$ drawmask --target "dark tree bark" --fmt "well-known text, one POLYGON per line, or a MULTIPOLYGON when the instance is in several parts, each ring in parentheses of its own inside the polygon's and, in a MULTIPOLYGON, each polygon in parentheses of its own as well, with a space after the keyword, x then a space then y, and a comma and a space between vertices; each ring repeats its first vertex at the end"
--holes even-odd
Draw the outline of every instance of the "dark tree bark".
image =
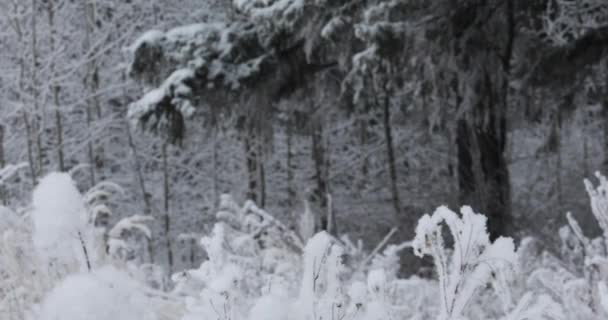
POLYGON ((511 67, 517 28, 513 1, 505 1, 497 8, 482 1, 468 8, 460 7, 463 21, 467 25, 462 25, 453 20, 452 28, 456 39, 452 41, 451 51, 458 57, 460 68, 456 83, 466 81, 456 86, 458 109, 463 110, 457 122, 456 137, 458 168, 459 202, 463 205, 471 205, 475 211, 485 214, 488 218, 488 231, 492 240, 509 232, 511 221, 511 199, 509 170, 506 158, 507 134, 507 112, 509 105, 509 80, 511 76, 511 67), (463 84, 465 89, 459 89, 463 84))
POLYGON ((563 202, 562 179, 562 154, 561 145, 562 139, 561 135, 562 129, 562 110, 561 106, 558 106, 554 116, 553 129, 555 137, 555 143, 556 165, 555 171, 556 181, 556 187, 558 210, 559 212, 563 212, 563 202))
MULTIPOLYGON (((55 125, 57 132, 57 147, 58 169, 61 172, 65 171, 65 167, 63 143, 63 129, 62 118, 60 110, 60 95, 61 87, 57 84, 53 84, 52 87, 54 107, 55 125)), ((47 7, 48 21, 51 31, 51 35, 49 39, 51 52, 55 53, 56 28, 55 25, 55 8, 52 1, 49 1, 47 7)), ((53 60, 50 67, 52 76, 57 77, 55 61, 53 60)))
POLYGON ((506 116, 502 107, 493 107, 481 105, 482 110, 487 123, 481 123, 464 119, 458 121, 457 135, 456 140, 458 151, 459 202, 463 205, 470 205, 475 210, 488 216, 488 231, 492 239, 508 234, 510 219, 510 186, 508 165, 505 157, 507 133, 506 126, 506 116))
POLYGON ((171 236, 170 234, 171 228, 170 205, 170 195, 169 174, 168 159, 167 150, 168 144, 165 142, 163 142, 161 148, 162 155, 163 175, 163 192, 164 196, 163 200, 164 214, 164 231, 166 239, 165 238, 166 245, 168 262, 169 274, 173 273, 172 272, 173 266, 173 256, 171 236))
POLYGON ((36 168, 34 160, 33 150, 33 146, 32 130, 30 118, 28 115, 27 111, 24 110, 22 113, 23 121, 25 125, 27 145, 27 155, 31 178, 32 180, 32 184, 34 187, 37 183, 37 177, 36 168))
MULTIPOLYGON (((293 145, 293 125, 292 121, 287 121, 286 130, 286 143, 287 147, 286 156, 287 185, 287 208, 291 209, 295 205, 296 199, 296 194, 294 182, 295 178, 294 172, 296 169, 294 162, 293 145)), ((290 120, 292 116, 290 114, 290 120)))
POLYGON ((219 172, 220 168, 219 161, 219 137, 218 139, 219 132, 215 130, 213 138, 213 179, 214 201, 216 204, 219 199, 220 194, 219 181, 219 172))
POLYGON ((363 119, 358 119, 357 122, 359 137, 360 150, 364 150, 363 156, 361 160, 360 176, 359 180, 358 187, 359 192, 363 191, 367 183, 369 171, 369 163, 367 151, 368 150, 369 132, 367 128, 367 122, 363 119))
MULTIPOLYGON (((602 109, 601 111, 603 123, 604 149, 604 159, 602 165, 603 173, 608 175, 608 73, 605 77, 604 92, 605 97, 602 101, 602 109)), ((607 64, 608 66, 608 61, 607 64)))
POLYGON ((259 206, 261 207, 265 207, 266 203, 266 182, 265 169, 264 162, 262 157, 263 151, 262 145, 261 145, 260 141, 256 141, 256 146, 258 150, 257 154, 258 156, 258 160, 257 162, 259 167, 258 167, 260 187, 259 190, 259 206))
POLYGON ((395 155, 391 121, 390 99, 387 92, 383 102, 383 123, 386 145, 387 157, 389 168, 389 172, 391 192, 391 197, 393 208, 395 212, 395 217, 398 218, 401 212, 401 207, 398 187, 397 182, 397 173, 395 155))
POLYGON ((323 144, 323 128, 319 118, 311 121, 311 128, 312 158, 315 170, 314 175, 315 186, 311 195, 311 203, 315 204, 316 212, 314 212, 320 216, 320 229, 325 230, 331 233, 333 231, 328 229, 328 226, 335 225, 335 221, 329 221, 327 212, 328 208, 328 191, 326 161, 325 148, 323 144))
MULTIPOLYGON (((5 161, 4 140, 4 126, 0 124, 0 169, 5 167, 6 163, 5 161)), ((0 189, 0 195, 2 200, 2 204, 5 206, 9 205, 8 204, 8 198, 6 192, 5 186, 1 184, 0 189)))
POLYGON ((259 169, 258 162, 258 148, 254 145, 256 144, 254 135, 253 130, 247 130, 250 132, 245 134, 244 139, 244 144, 246 159, 246 163, 248 179, 248 187, 246 197, 251 200, 258 204, 259 204, 258 191, 258 180, 259 176, 258 169, 259 169))

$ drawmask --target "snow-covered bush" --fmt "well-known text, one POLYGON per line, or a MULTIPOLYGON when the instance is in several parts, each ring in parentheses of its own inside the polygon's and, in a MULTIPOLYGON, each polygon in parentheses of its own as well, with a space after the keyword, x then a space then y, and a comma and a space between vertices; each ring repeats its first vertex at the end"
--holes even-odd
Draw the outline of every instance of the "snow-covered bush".
POLYGON ((32 226, 22 216, 8 208, 0 207, 0 319, 24 319, 28 311, 28 307, 41 297, 42 293, 51 287, 52 283, 48 277, 43 275, 38 271, 42 262, 38 257, 31 237, 32 233, 32 226))
POLYGON ((109 190, 121 188, 108 182, 101 182, 83 195, 78 190, 75 183, 68 173, 50 173, 42 179, 33 191, 31 207, 16 211, 0 207, 0 278, 2 282, 0 289, 0 319, 38 319, 37 315, 44 316, 48 319, 96 319, 89 315, 98 313, 99 319, 115 318, 133 306, 123 303, 122 310, 115 302, 123 296, 134 294, 122 290, 136 281, 127 279, 126 270, 140 270, 132 267, 120 271, 110 264, 124 265, 124 259, 119 253, 129 249, 130 245, 125 236, 126 232, 133 229, 142 231, 146 236, 150 236, 149 231, 143 224, 149 218, 136 216, 121 220, 113 227, 107 225, 110 209, 104 203, 113 193, 109 190), (39 305, 43 300, 47 301, 41 307, 44 313, 39 313, 39 305), (117 307, 114 311, 108 305, 117 307), (108 313, 99 313, 102 309, 108 313), (103 280, 105 284, 97 282, 103 280))
POLYGON ((149 320, 159 319, 150 304, 151 300, 145 296, 145 291, 126 273, 111 266, 106 266, 89 273, 81 273, 69 276, 56 286, 45 298, 38 313, 38 320, 130 320, 134 319, 149 320))
POLYGON ((34 226, 33 240, 39 255, 47 261, 49 267, 55 268, 56 272, 67 273, 89 269, 96 259, 95 255, 95 232, 87 211, 84 200, 71 177, 66 173, 50 173, 42 179, 34 190, 32 199, 33 209, 31 214, 34 226))
POLYGON ((426 215, 420 219, 416 231, 416 237, 413 243, 415 253, 419 256, 427 254, 432 255, 438 275, 441 300, 439 319, 459 319, 463 317, 467 305, 475 295, 476 291, 491 282, 499 283, 514 264, 516 259, 514 245, 512 239, 504 238, 499 238, 493 242, 489 241, 489 236, 486 230, 487 217, 474 213, 470 207, 462 207, 462 219, 454 212, 445 207, 439 207, 432 216, 426 215), (452 253, 447 251, 442 231, 443 227, 442 222, 448 226, 454 243, 452 253))
POLYGON ((606 244, 608 240, 608 181, 603 175, 596 173, 599 183, 597 187, 585 179, 585 185, 590 199, 591 209, 602 231, 602 236, 595 239, 589 239, 583 232, 577 221, 571 213, 567 213, 568 226, 561 229, 560 234, 562 241, 561 258, 545 251, 538 259, 537 266, 527 279, 526 285, 532 290, 539 292, 544 292, 552 297, 562 306, 566 319, 604 319, 608 314, 605 305, 607 298, 605 287, 608 280, 608 257, 606 249, 606 244))
POLYGON ((277 294, 279 289, 269 284, 294 283, 298 270, 299 253, 302 249, 301 240, 280 222, 251 202, 247 202, 241 207, 228 195, 222 195, 217 216, 219 221, 215 226, 211 235, 202 238, 201 243, 209 258, 198 268, 173 275, 173 280, 177 283, 174 293, 186 296, 187 314, 185 319, 197 319, 203 317, 207 319, 240 319, 246 316, 253 303, 253 299, 263 294, 277 294))
POLYGON ((443 206, 420 219, 412 241, 386 245, 394 230, 367 255, 361 243, 354 244, 346 234, 338 238, 322 231, 305 240, 269 213, 247 200, 241 207, 228 195, 222 195, 213 231, 199 240, 208 258, 197 268, 176 273, 171 276, 172 285, 165 284, 158 265, 138 265, 133 246, 139 240, 130 238, 136 233, 148 238, 153 236, 145 224, 151 218, 137 215, 123 219, 112 227, 100 228, 99 215, 112 214, 104 202, 109 185, 94 188, 82 196, 69 175, 56 173, 45 177, 34 191, 32 209, 17 213, 7 208, 1 208, 0 232, 2 236, 0 244, 0 315, 3 319, 62 320, 128 319, 159 320, 351 320, 430 319, 444 320, 487 319, 521 320, 528 319, 604 319, 608 313, 608 290, 606 242, 606 218, 608 214, 608 180, 599 174, 599 187, 586 182, 592 209, 604 232, 603 236, 592 240, 586 237, 572 215, 568 214, 569 226, 560 230, 563 246, 561 257, 542 251, 533 239, 523 239, 517 251, 511 238, 501 238, 491 241, 486 229, 487 218, 465 206, 459 214, 443 206), (412 248, 417 256, 429 255, 433 258, 437 279, 399 278, 399 251, 412 248), (95 246, 102 246, 106 250, 94 251, 95 246))
POLYGON ((219 221, 211 236, 202 238, 201 242, 209 257, 200 268, 173 275, 177 285, 174 292, 184 297, 187 305, 185 319, 294 319, 298 320, 347 319, 379 320, 384 319, 463 319, 467 314, 499 319, 501 313, 508 319, 523 319, 531 315, 546 316, 553 301, 546 296, 525 295, 516 303, 512 302, 509 281, 517 261, 512 239, 500 238, 492 243, 486 231, 486 218, 466 207, 462 210, 462 217, 442 206, 431 216, 424 216, 420 221, 414 241, 388 247, 380 252, 374 252, 367 267, 360 268, 361 260, 349 259, 350 266, 344 265, 344 258, 350 252, 357 252, 357 247, 346 237, 337 239, 324 232, 314 235, 301 250, 298 235, 286 233, 282 224, 250 202, 241 207, 225 194, 222 198, 218 215, 219 221), (411 246, 420 254, 431 254, 435 260, 439 282, 416 278, 398 279, 398 252, 411 246), (443 222, 450 228, 454 242, 452 249, 446 247, 442 231, 443 222), (492 285, 500 298, 486 289, 487 285, 492 285), (272 251, 273 262, 269 264, 266 256, 272 251), (469 304, 475 304, 474 311, 466 312, 469 304), (480 303, 488 303, 490 307, 485 309, 480 303))
POLYGON ((546 34, 547 40, 557 45, 563 46, 583 36, 590 30, 600 27, 604 27, 608 25, 608 5, 605 1, 599 0, 583 0, 577 1, 557 0, 547 2, 547 6, 546 11, 543 17, 543 30, 546 34))

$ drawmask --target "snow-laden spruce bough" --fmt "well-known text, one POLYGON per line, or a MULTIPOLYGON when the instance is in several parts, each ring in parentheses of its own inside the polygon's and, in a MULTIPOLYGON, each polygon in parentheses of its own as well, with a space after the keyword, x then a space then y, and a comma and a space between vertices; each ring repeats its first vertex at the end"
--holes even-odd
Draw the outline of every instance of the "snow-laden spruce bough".
POLYGON ((251 202, 240 207, 229 195, 222 196, 216 224, 211 234, 200 239, 208 258, 199 268, 172 274, 170 283, 165 282, 158 266, 137 263, 131 259, 139 243, 153 236, 145 224, 150 217, 136 215, 124 219, 111 227, 100 227, 100 216, 111 213, 102 200, 121 189, 106 182, 81 195, 68 173, 51 173, 40 181, 33 193, 32 207, 14 211, 4 207, 0 211, 0 319, 65 320, 160 320, 164 319, 249 320, 294 320, 477 319, 605 319, 608 315, 608 254, 608 181, 598 173, 599 187, 585 181, 591 201, 592 210, 604 232, 597 240, 585 237, 572 214, 568 214, 569 226, 559 230, 564 243, 560 259, 547 252, 540 252, 533 239, 523 239, 517 251, 512 239, 503 237, 490 242, 486 229, 486 217, 464 206, 459 213, 441 206, 431 215, 424 215, 419 221, 413 241, 389 246, 369 256, 346 236, 336 239, 323 231, 303 240, 310 224, 301 220, 299 231, 293 231, 251 202), (433 258, 437 279, 398 279, 399 251, 413 249, 417 256, 429 255, 433 258))

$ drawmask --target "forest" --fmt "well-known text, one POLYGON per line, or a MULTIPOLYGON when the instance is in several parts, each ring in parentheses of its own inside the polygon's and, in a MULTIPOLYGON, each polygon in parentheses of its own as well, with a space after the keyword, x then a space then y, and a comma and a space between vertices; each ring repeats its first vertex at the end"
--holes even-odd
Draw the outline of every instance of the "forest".
POLYGON ((344 320, 605 319, 608 315, 608 178, 608 102, 608 2, 604 0, 0 0, 0 320, 344 320))

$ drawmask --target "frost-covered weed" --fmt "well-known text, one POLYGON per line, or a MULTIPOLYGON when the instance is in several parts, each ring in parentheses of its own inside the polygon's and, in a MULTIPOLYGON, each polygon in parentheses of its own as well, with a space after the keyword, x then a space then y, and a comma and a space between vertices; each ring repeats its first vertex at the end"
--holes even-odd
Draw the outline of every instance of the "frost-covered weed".
MULTIPOLYGON (((130 308, 129 304, 116 305, 115 300, 101 298, 119 298, 113 290, 119 290, 128 284, 127 270, 132 272, 133 266, 120 271, 110 266, 114 264, 126 266, 124 259, 114 254, 118 248, 127 249, 129 245, 125 237, 125 230, 136 229, 149 236, 148 231, 142 223, 147 220, 138 216, 120 220, 117 225, 108 229, 98 225, 101 216, 112 214, 103 201, 118 187, 108 182, 103 182, 94 187, 83 196, 70 176, 65 173, 51 173, 42 179, 33 191, 31 207, 15 212, 2 206, 0 214, 0 319, 98 319, 91 315, 95 310, 107 312, 99 315, 100 319, 116 318, 130 308), (111 290, 94 297, 86 291, 94 287, 93 282, 103 278, 107 282, 99 286, 100 291, 108 286, 111 290), (115 310, 106 306, 112 305, 115 310)), ((143 295, 139 288, 134 290, 143 295)))
POLYGON ((517 251, 511 238, 499 238, 491 242, 486 229, 486 217, 465 206, 459 214, 443 206, 420 219, 412 242, 386 245, 384 240, 368 255, 359 240, 355 245, 346 234, 336 238, 325 232, 314 234, 294 232, 279 220, 250 201, 241 206, 228 195, 222 195, 213 232, 199 239, 208 259, 195 269, 174 273, 169 285, 159 266, 139 263, 137 245, 142 239, 154 236, 145 224, 151 217, 134 215, 109 227, 107 217, 112 213, 104 201, 117 186, 99 185, 82 196, 68 174, 55 173, 44 178, 35 190, 31 209, 16 211, 1 207, 0 234, 0 318, 5 319, 50 320, 128 319, 161 320, 360 320, 415 319, 457 320, 466 319, 604 319, 608 313, 608 291, 606 241, 608 214, 608 181, 599 174, 599 187, 586 182, 593 212, 604 232, 604 236, 594 239, 587 238, 572 215, 567 214, 569 225, 559 231, 564 245, 559 257, 542 250, 532 238, 522 240, 517 251), (428 255, 433 257, 437 279, 399 278, 399 251, 411 249, 419 256, 428 255))
POLYGON ((585 185, 590 198, 591 209, 603 232, 601 237, 590 239, 585 235, 571 212, 567 214, 568 226, 561 229, 562 249, 559 258, 545 251, 539 258, 539 263, 527 279, 526 286, 531 290, 548 294, 563 308, 563 318, 570 319, 605 319, 608 313, 605 307, 607 299, 606 284, 608 280, 608 257, 606 249, 608 238, 608 181, 603 175, 596 173, 599 183, 596 187, 589 180, 585 180, 585 185))
POLYGON ((109 320, 130 320, 134 319, 149 320, 156 320, 157 318, 149 304, 149 300, 145 297, 145 293, 133 279, 126 273, 111 266, 106 266, 91 272, 82 273, 69 276, 56 286, 45 298, 38 313, 38 320, 109 320))

